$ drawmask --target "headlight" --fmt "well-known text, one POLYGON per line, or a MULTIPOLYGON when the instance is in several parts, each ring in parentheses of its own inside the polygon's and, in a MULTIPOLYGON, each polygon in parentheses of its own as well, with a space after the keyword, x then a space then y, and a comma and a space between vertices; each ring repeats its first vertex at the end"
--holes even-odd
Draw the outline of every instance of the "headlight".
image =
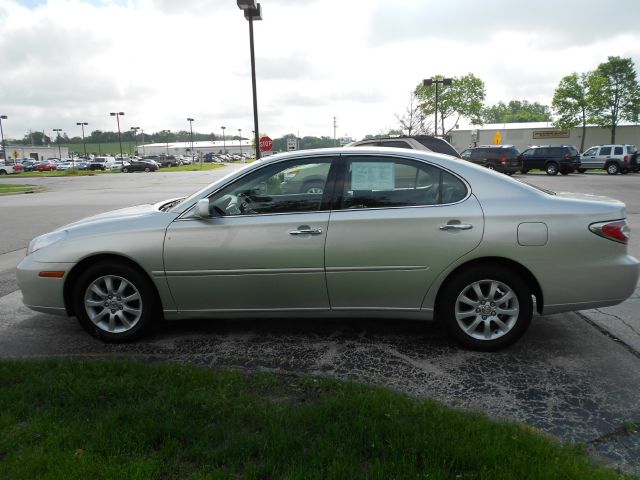
POLYGON ((35 238, 29 243, 26 254, 29 255, 34 252, 38 250, 48 246, 60 240, 66 236, 67 232, 66 230, 61 230, 45 234, 35 238))

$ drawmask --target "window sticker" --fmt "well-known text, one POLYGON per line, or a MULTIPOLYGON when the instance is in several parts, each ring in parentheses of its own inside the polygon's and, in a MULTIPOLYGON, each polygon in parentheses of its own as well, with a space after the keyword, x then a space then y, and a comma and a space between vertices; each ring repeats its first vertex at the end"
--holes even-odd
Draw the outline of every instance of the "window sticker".
POLYGON ((352 175, 351 190, 384 190, 382 191, 394 190, 395 184, 395 171, 393 162, 386 163, 380 162, 355 162, 351 164, 352 175))

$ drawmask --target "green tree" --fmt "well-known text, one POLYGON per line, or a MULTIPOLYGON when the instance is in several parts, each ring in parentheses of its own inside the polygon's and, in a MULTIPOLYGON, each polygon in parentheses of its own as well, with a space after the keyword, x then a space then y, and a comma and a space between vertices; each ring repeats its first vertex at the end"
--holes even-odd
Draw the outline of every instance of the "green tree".
POLYGON ((41 131, 31 131, 26 133, 22 140, 22 144, 27 145, 40 146, 47 145, 51 143, 51 138, 45 134, 41 131))
MULTIPOLYGON (((441 129, 441 135, 445 136, 456 126, 461 118, 467 118, 473 125, 482 123, 481 114, 485 97, 485 86, 482 80, 470 73, 459 78, 454 78, 451 85, 438 85, 438 124, 441 129), (445 123, 448 119, 452 120, 447 128, 445 123)), ((422 112, 427 118, 435 114, 435 85, 425 86, 421 83, 415 90, 422 112)), ((442 79, 441 75, 434 78, 442 79)))
POLYGON ((485 108, 481 114, 485 123, 508 123, 531 122, 536 122, 551 121, 551 111, 548 106, 535 102, 529 102, 525 100, 512 100, 507 104, 500 102, 495 105, 485 108))
POLYGON ((552 107, 557 117, 553 124, 560 129, 570 129, 580 125, 582 126, 582 131, 580 151, 584 151, 586 136, 586 126, 593 114, 593 103, 591 99, 590 86, 592 73, 585 73, 579 74, 575 72, 562 78, 554 94, 552 102, 552 107))
POLYGON ((622 121, 636 121, 640 107, 640 88, 631 58, 608 57, 608 61, 599 65, 590 78, 590 94, 589 98, 593 105, 596 113, 593 118, 594 124, 611 129, 611 143, 615 143, 617 125, 622 121))

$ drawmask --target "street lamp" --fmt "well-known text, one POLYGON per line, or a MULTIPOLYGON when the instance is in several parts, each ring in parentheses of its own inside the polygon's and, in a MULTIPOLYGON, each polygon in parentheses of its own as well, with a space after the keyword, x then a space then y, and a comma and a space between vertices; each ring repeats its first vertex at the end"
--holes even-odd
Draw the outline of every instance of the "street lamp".
POLYGON ((123 112, 111 112, 110 114, 111 116, 115 116, 117 120, 118 130, 120 152, 120 154, 121 155, 120 160, 123 161, 123 155, 121 138, 121 134, 119 120, 119 116, 123 116, 126 114, 123 112))
POLYGON ((440 79, 436 78, 432 78, 423 80, 423 85, 428 86, 435 85, 435 121, 434 132, 437 137, 438 115, 438 84, 448 85, 452 85, 453 79, 451 78, 444 78, 440 79))
POLYGON ((260 159, 258 118, 256 80, 255 69, 254 37, 253 32, 253 20, 257 21, 262 20, 260 3, 255 4, 255 0, 237 0, 237 4, 240 9, 243 10, 245 18, 249 23, 250 45, 251 66, 252 76, 253 105, 254 121, 256 159, 260 159))
POLYGON ((242 129, 238 129, 239 135, 239 141, 240 151, 240 155, 242 158, 243 163, 244 161, 244 157, 242 157, 242 129))
POLYGON ((53 131, 57 133, 57 140, 59 152, 59 159, 62 160, 61 154, 60 137, 60 132, 63 130, 59 128, 54 128, 53 131))
POLYGON ((190 151, 192 158, 192 164, 193 162, 194 157, 193 134, 193 130, 192 125, 193 121, 196 121, 192 118, 187 118, 187 120, 190 124, 190 129, 191 147, 190 151))
POLYGON ((7 161, 5 145, 2 124, 2 119, 6 120, 8 117, 5 115, 0 115, 0 138, 2 145, 3 159, 5 162, 7 161))
POLYGON ((88 123, 86 122, 78 122, 75 124, 81 126, 82 130, 82 138, 83 144, 84 156, 85 160, 87 159, 87 155, 86 148, 85 139, 84 126, 88 125, 88 123))
POLYGON ((131 127, 130 130, 132 131, 134 139, 134 152, 137 156, 137 131, 140 130, 140 127, 131 127))
POLYGON ((168 158, 169 154, 169 147, 168 143, 169 138, 170 130, 162 130, 161 133, 165 135, 166 149, 166 155, 168 158))
POLYGON ((226 143, 225 134, 226 126, 222 126, 221 129, 222 129, 223 137, 223 154, 226 154, 226 143))

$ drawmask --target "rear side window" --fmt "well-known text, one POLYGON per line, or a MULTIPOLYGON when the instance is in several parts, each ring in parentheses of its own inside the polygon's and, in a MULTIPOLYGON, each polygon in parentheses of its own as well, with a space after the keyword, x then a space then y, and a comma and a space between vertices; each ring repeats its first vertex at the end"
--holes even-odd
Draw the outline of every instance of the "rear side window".
POLYGON ((504 155, 513 156, 517 156, 519 155, 519 151, 515 147, 513 148, 509 148, 503 149, 503 151, 504 155))
POLYGON ((371 156, 354 158, 348 161, 347 170, 343 194, 342 209, 384 208, 437 205, 457 202, 465 198, 467 191, 465 184, 455 176, 435 166, 404 159, 395 159, 371 156))
POLYGON ((403 141, 382 141, 380 146, 386 147, 390 147, 401 148, 410 149, 412 148, 407 142, 403 141))
POLYGON ((602 147, 600 150, 599 154, 602 155, 610 155, 611 153, 611 147, 602 147))
POLYGON ((570 154, 574 156, 579 154, 579 153, 575 147, 571 146, 572 147, 568 147, 568 150, 570 154))
POLYGON ((537 156, 541 156, 546 157, 550 155, 550 149, 548 148, 540 148, 535 150, 535 155, 537 156))
POLYGON ((622 155, 623 153, 623 147, 614 147, 614 154, 617 155, 622 155))

